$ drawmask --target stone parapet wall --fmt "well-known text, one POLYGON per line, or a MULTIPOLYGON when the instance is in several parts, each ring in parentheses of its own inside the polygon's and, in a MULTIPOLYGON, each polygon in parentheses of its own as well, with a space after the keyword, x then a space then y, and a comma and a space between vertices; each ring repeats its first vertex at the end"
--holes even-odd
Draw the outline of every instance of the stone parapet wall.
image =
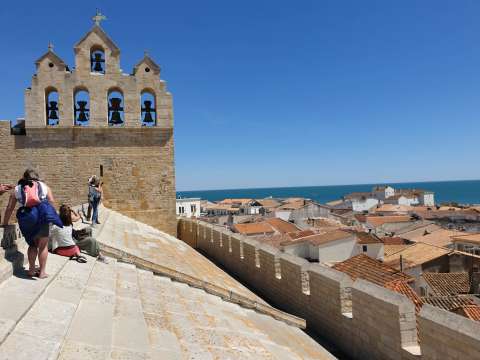
POLYGON ((350 357, 358 359, 447 359, 480 358, 480 323, 443 310, 425 305, 418 317, 419 327, 417 336, 415 308, 413 303, 405 296, 362 280, 353 281, 345 274, 319 264, 312 264, 303 259, 286 254, 259 242, 229 231, 222 227, 190 219, 179 219, 177 228, 179 238, 200 250, 276 307, 306 319, 307 328, 331 343, 350 357))
MULTIPOLYGON (((86 203, 88 190, 87 181, 92 174, 99 175, 103 169, 104 201, 105 206, 171 234, 176 235, 174 150, 173 129, 158 128, 88 128, 80 127, 54 128, 48 127, 27 129, 26 136, 11 136, 9 122, 0 122, 0 182, 16 184, 27 166, 38 170, 43 179, 51 188, 58 205, 62 203, 77 204, 86 203)), ((9 197, 4 194, 0 199, 0 209, 2 217, 9 197)))

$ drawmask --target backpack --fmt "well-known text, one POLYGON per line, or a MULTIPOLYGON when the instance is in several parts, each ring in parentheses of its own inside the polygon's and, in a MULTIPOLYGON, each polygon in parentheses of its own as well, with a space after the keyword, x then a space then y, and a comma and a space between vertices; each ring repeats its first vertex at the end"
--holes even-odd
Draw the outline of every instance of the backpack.
POLYGON ((22 196, 22 204, 24 207, 31 208, 36 206, 41 203, 41 198, 43 197, 42 188, 38 182, 39 181, 33 181, 28 184, 22 186, 21 194, 22 196))

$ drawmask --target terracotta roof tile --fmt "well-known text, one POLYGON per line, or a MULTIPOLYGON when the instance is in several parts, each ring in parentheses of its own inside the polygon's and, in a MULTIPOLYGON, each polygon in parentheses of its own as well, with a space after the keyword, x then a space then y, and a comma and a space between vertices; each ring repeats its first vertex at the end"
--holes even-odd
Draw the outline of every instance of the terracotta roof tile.
POLYGON ((324 233, 311 235, 282 243, 285 246, 307 242, 311 243, 313 245, 320 245, 339 240, 348 238, 354 236, 350 233, 345 231, 339 230, 335 230, 324 233))
POLYGON ((385 244, 384 247, 384 256, 387 257, 406 248, 410 246, 410 245, 405 244, 397 245, 389 245, 385 244))
POLYGON ((474 233, 476 234, 472 234, 455 236, 452 238, 454 242, 456 241, 465 242, 476 243, 480 243, 480 233, 474 233))
POLYGON ((274 228, 278 232, 283 234, 293 232, 300 230, 297 226, 289 222, 283 220, 279 218, 270 218, 265 220, 266 224, 267 223, 274 228))
POLYGON ((245 199, 241 198, 237 199, 227 198, 229 199, 225 199, 219 202, 219 204, 224 204, 228 205, 237 204, 245 205, 253 201, 253 199, 245 199))
POLYGON ((286 234, 288 238, 288 239, 293 240, 316 234, 315 233, 315 232, 311 230, 302 230, 304 231, 300 231, 290 232, 286 234))
POLYGON ((379 207, 375 209, 375 212, 386 212, 403 213, 407 213, 415 209, 413 208, 415 207, 405 205, 389 204, 384 204, 379 207))
POLYGON ((463 316, 475 321, 480 321, 480 306, 476 305, 463 305, 453 310, 456 313, 463 316))
POLYGON ((239 233, 247 235, 264 234, 264 233, 269 234, 273 234, 274 232, 273 228, 267 223, 263 222, 257 222, 255 223, 251 223, 237 224, 233 225, 234 230, 239 233))
POLYGON ((410 286, 404 281, 392 281, 392 282, 385 284, 385 287, 398 293, 402 294, 406 296, 414 303, 417 315, 420 311, 423 304, 422 300, 410 286))
POLYGON ((357 243, 360 244, 366 244, 383 243, 381 239, 377 236, 375 234, 359 231, 361 232, 354 232, 357 238, 357 243))
POLYGON ((274 208, 280 206, 281 204, 280 202, 274 199, 259 199, 261 200, 257 200, 263 207, 268 208, 274 208))
POLYGON ((429 296, 421 298, 424 303, 428 304, 450 311, 464 305, 476 305, 472 298, 468 295, 458 295, 456 296, 429 296))
POLYGON ((429 286, 432 293, 437 296, 443 296, 463 294, 468 294, 470 290, 470 280, 468 272, 435 273, 425 272, 422 276, 429 286))
POLYGON ((358 255, 339 263, 335 264, 332 268, 347 274, 354 280, 358 278, 366 280, 378 285, 383 286, 394 281, 399 280, 408 282, 413 281, 413 278, 406 274, 399 271, 398 270, 368 256, 363 254, 358 255))
POLYGON ((417 242, 421 242, 441 247, 445 247, 452 244, 452 240, 454 236, 461 235, 462 232, 451 230, 443 229, 439 229, 428 234, 424 234, 412 237, 411 240, 417 242))
POLYGON ((410 216, 402 215, 393 215, 391 216, 367 216, 366 218, 366 222, 371 225, 375 227, 378 227, 387 223, 398 223, 409 222, 413 220, 410 216))
POLYGON ((407 243, 405 239, 401 237, 381 237, 382 240, 385 245, 406 245, 407 243))
POLYGON ((301 208, 305 206, 306 204, 304 200, 303 199, 301 200, 297 200, 290 202, 285 203, 279 207, 277 208, 280 210, 296 210, 301 208))
POLYGON ((385 263, 398 269, 400 269, 400 256, 402 256, 404 269, 406 269, 414 267, 448 254, 452 251, 450 250, 423 243, 416 243, 388 256, 385 256, 384 261, 385 263))

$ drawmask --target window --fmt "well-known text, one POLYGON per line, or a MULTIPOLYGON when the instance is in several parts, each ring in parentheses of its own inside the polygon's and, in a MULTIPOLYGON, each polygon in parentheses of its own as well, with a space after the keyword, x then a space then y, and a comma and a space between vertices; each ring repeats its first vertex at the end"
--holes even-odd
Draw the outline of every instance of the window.
POLYGON ((424 287, 420 287, 420 293, 422 297, 426 296, 426 291, 424 287))
POLYGON ((367 245, 362 245, 362 250, 363 252, 367 252, 367 245))
POLYGON ((193 213, 193 215, 196 211, 196 206, 197 205, 193 204, 191 206, 191 213, 193 213))
POLYGON ((90 68, 91 66, 90 71, 93 73, 105 74, 105 53, 103 49, 99 46, 95 46, 91 48, 90 57, 90 62, 91 60, 90 68))
POLYGON ((74 94, 74 124, 77 126, 88 126, 89 121, 90 117, 90 105, 89 94, 87 90, 79 89, 74 94))
POLYGON ((47 88, 45 92, 45 102, 46 120, 46 124, 50 126, 55 126, 59 124, 59 118, 58 114, 59 108, 58 109, 59 102, 59 98, 58 91, 54 88, 47 88))
POLYGON ((156 125, 157 116, 156 113, 156 105, 155 96, 153 91, 145 90, 141 94, 141 122, 142 126, 150 127, 156 125))
POLYGON ((108 122, 110 126, 124 126, 124 102, 122 90, 114 88, 109 90, 107 103, 108 107, 108 122))

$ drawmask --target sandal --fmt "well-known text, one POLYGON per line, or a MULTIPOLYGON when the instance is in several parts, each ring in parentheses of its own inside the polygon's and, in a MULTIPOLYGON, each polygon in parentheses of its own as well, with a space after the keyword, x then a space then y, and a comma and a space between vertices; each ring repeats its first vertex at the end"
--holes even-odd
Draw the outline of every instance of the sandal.
POLYGON ((76 256, 72 256, 71 255, 70 260, 75 260, 80 263, 86 263, 87 261, 87 260, 84 256, 80 255, 74 255, 76 256))

